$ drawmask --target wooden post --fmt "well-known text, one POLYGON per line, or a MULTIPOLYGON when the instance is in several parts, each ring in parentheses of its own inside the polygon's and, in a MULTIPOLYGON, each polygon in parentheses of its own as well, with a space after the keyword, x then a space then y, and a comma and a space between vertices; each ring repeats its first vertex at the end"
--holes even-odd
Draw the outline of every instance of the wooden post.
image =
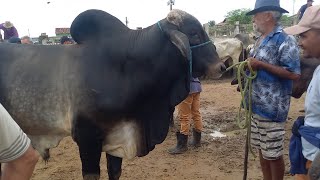
POLYGON ((126 16, 125 21, 126 26, 128 26, 128 20, 126 16))

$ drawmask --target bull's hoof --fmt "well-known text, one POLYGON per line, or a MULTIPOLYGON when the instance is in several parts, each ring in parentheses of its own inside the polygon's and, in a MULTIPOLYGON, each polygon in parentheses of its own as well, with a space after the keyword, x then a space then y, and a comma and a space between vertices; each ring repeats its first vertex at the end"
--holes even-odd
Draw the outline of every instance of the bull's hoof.
POLYGON ((119 180, 121 175, 121 171, 120 173, 117 173, 116 175, 110 176, 109 174, 109 180, 119 180))
POLYGON ((100 179, 100 175, 92 174, 88 174, 83 176, 83 180, 99 180, 100 179))

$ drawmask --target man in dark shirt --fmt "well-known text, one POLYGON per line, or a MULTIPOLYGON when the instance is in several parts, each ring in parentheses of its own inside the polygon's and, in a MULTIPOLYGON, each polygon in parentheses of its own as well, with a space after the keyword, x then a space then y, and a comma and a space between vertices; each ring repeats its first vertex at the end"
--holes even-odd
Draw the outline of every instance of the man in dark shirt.
POLYGON ((307 0, 307 4, 302 5, 297 14, 298 18, 299 22, 300 21, 305 11, 308 7, 312 6, 313 0, 307 0))

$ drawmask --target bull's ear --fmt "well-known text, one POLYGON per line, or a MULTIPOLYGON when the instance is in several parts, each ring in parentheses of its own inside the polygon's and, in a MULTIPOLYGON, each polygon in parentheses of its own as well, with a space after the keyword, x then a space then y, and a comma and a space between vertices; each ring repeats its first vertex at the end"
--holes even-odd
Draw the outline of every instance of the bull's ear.
POLYGON ((170 30, 165 33, 169 36, 171 42, 179 49, 183 56, 187 58, 189 61, 191 58, 191 51, 188 37, 183 33, 177 30, 170 30))

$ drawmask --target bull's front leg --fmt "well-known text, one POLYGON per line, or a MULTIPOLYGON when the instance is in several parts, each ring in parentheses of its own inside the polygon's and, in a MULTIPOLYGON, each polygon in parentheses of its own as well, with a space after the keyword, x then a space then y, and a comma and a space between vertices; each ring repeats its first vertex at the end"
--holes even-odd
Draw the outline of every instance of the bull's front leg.
POLYGON ((120 179, 122 168, 121 170, 122 162, 122 158, 116 157, 109 154, 106 154, 107 160, 107 164, 109 180, 118 180, 120 179))
POLYGON ((79 118, 74 122, 73 127, 73 138, 77 144, 79 149, 80 156, 82 164, 82 171, 83 179, 86 180, 99 180, 100 178, 100 160, 102 148, 102 131, 91 121, 87 119, 81 118, 79 118))

